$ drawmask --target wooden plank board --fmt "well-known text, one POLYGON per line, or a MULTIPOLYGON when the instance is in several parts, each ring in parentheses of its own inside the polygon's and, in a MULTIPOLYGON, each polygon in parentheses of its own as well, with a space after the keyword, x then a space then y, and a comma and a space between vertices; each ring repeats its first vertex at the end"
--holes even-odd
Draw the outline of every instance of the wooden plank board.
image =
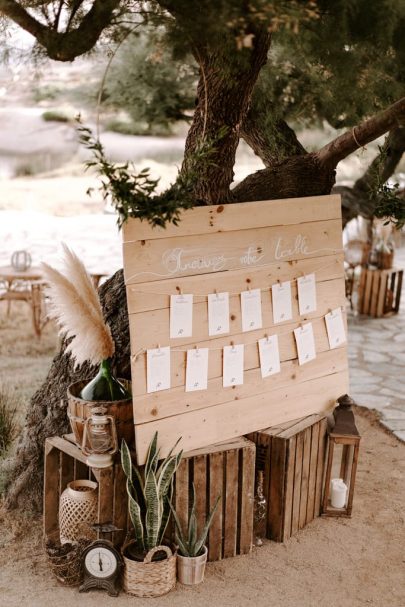
POLYGON ((329 310, 345 304, 342 240, 339 197, 327 196, 292 200, 270 201, 203 207, 184 212, 179 226, 168 226, 166 230, 153 229, 146 223, 131 218, 124 228, 124 266, 130 321, 132 387, 138 464, 144 462, 146 450, 154 431, 158 429, 163 451, 181 435, 183 449, 194 449, 302 416, 327 410, 339 395, 347 390, 347 348, 330 351, 323 317, 329 310), (148 394, 146 387, 146 348, 171 345, 171 389, 148 394), (192 337, 174 340, 169 337, 169 295, 180 292, 194 294, 192 337), (200 392, 184 392, 186 348, 209 347, 208 390, 200 392), (220 289, 230 293, 230 334, 218 337, 208 337, 207 295, 220 289), (222 387, 222 349, 231 342, 245 344, 244 384, 230 389, 222 387), (263 330, 241 333, 240 292, 248 287, 262 289, 263 330), (263 380, 260 373, 257 343, 266 333, 280 336, 281 373, 263 380), (293 320, 277 325, 273 324, 271 286, 278 280, 292 280, 293 320), (313 322, 317 359, 308 365, 299 367, 293 329, 308 320, 313 322), (300 276, 314 272, 316 277, 317 311, 308 315, 299 315, 296 281, 300 276), (315 394, 312 383, 323 388, 315 394))
POLYGON ((59 491, 61 495, 66 488, 68 483, 74 480, 74 459, 70 456, 65 453, 60 452, 60 482, 59 491))
POLYGON ((299 514, 299 529, 305 528, 306 523, 307 509, 309 476, 310 464, 311 435, 311 428, 308 428, 303 431, 303 450, 302 467, 301 488, 301 492, 299 514))
POLYGON ((380 285, 380 272, 374 272, 373 275, 373 281, 372 286, 371 293, 370 312, 369 310, 370 315, 374 317, 376 316, 378 300, 380 285))
POLYGON ((43 499, 44 521, 44 534, 45 538, 57 531, 58 527, 59 497, 59 452, 51 442, 47 439, 45 444, 44 473, 44 494, 43 499))
POLYGON ((208 547, 209 551, 208 558, 211 561, 221 560, 222 556, 223 524, 223 509, 225 498, 223 490, 224 470, 224 452, 218 452, 208 455, 209 465, 209 508, 212 509, 216 500, 218 495, 221 495, 221 501, 214 516, 209 532, 208 547))
POLYGON ((293 502, 292 507, 292 511, 291 534, 294 535, 298 531, 299 527, 300 504, 301 498, 301 487, 302 471, 303 449, 304 435, 302 432, 297 435, 296 442, 295 464, 294 475, 293 502))
POLYGON ((189 502, 189 459, 183 459, 180 463, 175 476, 175 509, 183 530, 187 530, 188 526, 189 502))
POLYGON ((334 195, 314 197, 286 199, 261 202, 238 203, 230 205, 217 205, 208 207, 196 207, 190 211, 182 213, 179 225, 168 224, 165 228, 153 228, 145 221, 130 221, 125 223, 123 227, 123 238, 124 242, 137 240, 164 239, 180 236, 231 231, 242 229, 250 229, 265 226, 283 226, 289 223, 297 223, 309 221, 320 221, 340 218, 341 208, 340 196, 334 195))
POLYGON ((325 455, 327 444, 327 422, 326 418, 322 419, 319 425, 319 441, 318 452, 317 475, 315 489, 315 516, 319 516, 321 510, 322 490, 324 474, 325 462, 325 455))
POLYGON ((246 448, 239 453, 240 461, 240 473, 239 477, 240 481, 239 485, 240 493, 239 497, 240 509, 240 520, 238 520, 239 538, 239 554, 246 554, 251 552, 253 531, 253 514, 254 492, 255 449, 253 443, 250 448, 246 448))
POLYGON ((123 247, 125 281, 127 285, 173 277, 177 279, 181 277, 207 274, 245 268, 248 272, 250 267, 262 267, 282 261, 292 261, 311 258, 321 258, 325 255, 336 254, 342 251, 341 219, 332 219, 327 221, 311 222, 283 226, 281 235, 280 227, 263 227, 252 230, 241 230, 216 234, 201 234, 196 242, 195 236, 179 236, 168 239, 161 239, 124 242, 123 247))
POLYGON ((310 461, 310 467, 308 485, 308 495, 306 517, 306 524, 313 520, 315 515, 315 500, 316 480, 319 440, 319 430, 320 424, 317 423, 312 426, 311 438, 310 461))
POLYGON ((285 474, 287 451, 287 441, 281 440, 277 437, 273 437, 271 444, 271 479, 269 501, 269 509, 268 511, 270 523, 270 528, 269 530, 271 537, 280 542, 282 538, 282 522, 285 494, 285 474))
POLYGON ((114 488, 113 511, 113 523, 120 531, 115 532, 113 536, 114 544, 121 545, 125 539, 127 528, 128 504, 128 497, 126 489, 126 478, 120 462, 114 465, 114 488))
POLYGON ((196 512, 198 533, 201 533, 205 523, 207 514, 207 455, 203 454, 202 455, 198 455, 193 458, 193 481, 196 493, 196 512))
POLYGON ((173 437, 183 437, 179 445, 186 450, 194 447, 217 442, 225 438, 230 438, 254 431, 258 428, 267 427, 272 423, 284 422, 290 417, 294 418, 315 412, 321 413, 330 411, 334 406, 337 394, 348 392, 348 372, 344 371, 302 383, 274 390, 271 398, 265 393, 243 399, 226 402, 215 407, 215 415, 209 416, 206 409, 201 409, 190 412, 179 420, 179 416, 173 416, 145 424, 135 426, 137 457, 144 462, 149 444, 149 436, 153 436, 155 431, 159 431, 159 440, 163 457, 168 453, 173 444, 173 437), (148 426, 147 431, 143 432, 143 425, 148 426), (250 412, 248 416, 244 415, 246 411, 250 412))
MULTIPOLYGON (((129 316, 130 332, 132 337, 131 350, 135 352, 137 343, 141 343, 145 349, 156 348, 158 344, 171 344, 173 348, 188 345, 200 344, 208 339, 208 310, 207 301, 193 303, 193 333, 191 337, 187 337, 170 340, 170 311, 169 307, 137 314, 133 314, 129 316)), ((262 319, 264 329, 260 333, 276 330, 280 332, 285 329, 286 325, 321 318, 333 307, 345 307, 345 294, 342 287, 342 279, 335 279, 317 283, 317 308, 316 312, 300 317, 298 306, 297 286, 294 282, 291 287, 293 306, 292 305, 293 318, 287 323, 274 324, 271 297, 270 291, 262 291, 262 319)), ((242 333, 240 295, 234 295, 229 297, 230 319, 230 330, 227 335, 228 343, 230 339, 238 340, 240 335, 246 337, 246 333, 242 333)), ((211 338, 211 342, 215 348, 218 338, 211 338)), ((222 288, 218 283, 218 289, 222 288)), ((252 341, 252 334, 249 339, 252 341)))
POLYGON ((127 289, 127 297, 128 311, 130 315, 161 309, 168 308, 170 304, 170 294, 178 294, 180 288, 183 293, 193 293, 195 303, 206 302, 208 294, 219 290, 236 294, 246 289, 248 284, 252 289, 274 284, 277 280, 284 281, 295 281, 299 276, 314 272, 317 283, 328 282, 335 279, 344 278, 343 261, 344 257, 342 253, 324 256, 317 263, 312 259, 306 259, 298 260, 293 263, 280 261, 264 268, 249 268, 248 274, 245 270, 235 270, 225 272, 206 274, 203 281, 200 276, 188 276, 178 280, 168 279, 129 285, 127 289))
POLYGON ((284 482, 284 507, 282 533, 280 541, 284 542, 291 537, 293 503, 294 487, 295 460, 296 450, 296 436, 292 436, 288 441, 289 447, 287 451, 284 482))
POLYGON ((232 450, 225 453, 226 462, 224 492, 222 496, 222 503, 218 504, 220 509, 223 505, 224 519, 224 532, 223 557, 228 558, 237 555, 237 541, 238 489, 239 467, 239 455, 237 450, 232 450))
MULTIPOLYGON (((159 404, 165 406, 165 402, 177 403, 180 396, 180 391, 184 393, 186 352, 171 350, 171 389, 163 391, 147 394, 146 373, 146 355, 143 354, 132 361, 132 374, 134 378, 133 390, 135 420, 141 420, 150 411, 152 417, 159 416, 159 404), (175 388, 180 388, 176 394, 175 388)), ((300 323, 292 323, 270 332, 278 335, 280 359, 282 364, 282 371, 294 375, 305 373, 303 369, 299 370, 296 347, 293 331, 300 323), (293 361, 285 366, 285 361, 293 361)), ((261 339, 266 332, 262 330, 241 334, 235 343, 244 344, 244 371, 260 368, 258 347, 256 340, 261 339)), ((208 379, 222 378, 222 367, 223 347, 230 345, 230 341, 228 337, 215 339, 215 347, 210 348, 208 362, 208 379)), ((324 318, 312 322, 316 350, 318 354, 317 360, 310 364, 317 365, 322 359, 321 354, 330 350, 324 318)), ((346 346, 332 350, 330 357, 335 357, 338 365, 344 350, 344 362, 347 366, 346 346)), ((206 399, 206 392, 193 394, 189 393, 183 397, 191 400, 206 399)), ((266 378, 265 384, 270 387, 279 380, 279 374, 266 378)), ((196 344, 199 348, 208 347, 214 344, 208 341, 196 344)), ((215 390, 217 383, 211 386, 215 390)))

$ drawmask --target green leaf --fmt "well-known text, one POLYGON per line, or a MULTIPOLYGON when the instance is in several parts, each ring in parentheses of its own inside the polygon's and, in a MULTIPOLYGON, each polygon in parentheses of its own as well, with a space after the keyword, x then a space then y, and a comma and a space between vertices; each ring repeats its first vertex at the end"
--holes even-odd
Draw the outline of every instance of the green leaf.
POLYGON ((176 531, 175 538, 176 542, 179 547, 179 551, 182 556, 188 557, 192 556, 189 552, 187 545, 184 542, 177 532, 176 531))
POLYGON ((121 445, 121 464, 124 472, 127 478, 132 482, 132 461, 129 449, 127 443, 123 438, 121 445))
MULTIPOLYGON (((175 524, 177 530, 177 534, 180 540, 183 545, 186 545, 186 541, 185 541, 182 528, 177 514, 170 500, 169 504, 175 523, 175 524)), ((188 554, 184 555, 187 556, 187 555, 188 554)))
POLYGON ((127 479, 127 489, 129 500, 129 512, 132 523, 134 527, 135 535, 136 540, 140 548, 143 550, 145 549, 144 538, 144 530, 142 522, 141 511, 139 505, 132 496, 128 484, 129 481, 127 479))
POLYGON ((157 448, 158 432, 156 432, 149 446, 145 465, 145 477, 147 477, 151 468, 152 465, 157 452, 157 448))
POLYGON ((197 539, 197 530, 196 507, 196 495, 194 483, 192 485, 193 494, 192 499, 192 506, 189 518, 188 525, 188 541, 190 552, 192 552, 197 539))
POLYGON ((170 507, 170 499, 167 494, 163 499, 163 507, 162 512, 161 523, 159 531, 158 545, 162 544, 167 527, 170 517, 171 512, 170 507))
POLYGON ((221 498, 221 495, 218 495, 214 505, 208 517, 201 535, 195 545, 195 554, 198 555, 205 543, 208 533, 210 527, 214 516, 221 498))
POLYGON ((146 546, 148 550, 156 546, 160 530, 162 513, 161 511, 162 507, 158 494, 158 489, 156 479, 153 471, 150 471, 145 482, 145 491, 146 513, 145 519, 146 533, 146 546))
POLYGON ((174 457, 169 458, 171 459, 165 461, 163 465, 159 471, 158 489, 159 493, 159 497, 162 498, 167 494, 171 486, 173 476, 177 468, 177 459, 174 457))

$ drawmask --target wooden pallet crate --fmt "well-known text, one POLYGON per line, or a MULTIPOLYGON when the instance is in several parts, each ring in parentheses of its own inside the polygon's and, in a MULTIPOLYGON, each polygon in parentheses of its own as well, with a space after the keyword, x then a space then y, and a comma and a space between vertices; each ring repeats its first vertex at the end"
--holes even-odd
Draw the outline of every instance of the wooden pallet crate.
POLYGON ((122 530, 113 534, 112 540, 118 547, 123 543, 129 524, 128 518, 127 497, 125 482, 125 476, 117 457, 113 466, 102 469, 89 468, 86 463, 86 458, 74 442, 73 433, 66 438, 56 437, 48 438, 45 442, 43 528, 45 538, 53 536, 58 530, 59 499, 67 484, 73 480, 88 479, 98 481, 98 506, 97 523, 112 523, 122 530))
POLYGON ((204 522, 218 495, 221 494, 221 499, 210 530, 207 544, 208 548, 208 560, 214 561, 250 552, 252 546, 255 466, 256 449, 254 443, 242 437, 205 448, 194 450, 185 454, 176 475, 175 482, 175 507, 182 524, 186 522, 191 507, 192 483, 194 483, 197 497, 196 508, 198 530, 202 529, 204 522))
MULTIPOLYGON (((209 560, 213 561, 232 556, 249 553, 252 545, 255 460, 256 446, 245 438, 238 438, 227 442, 185 453, 174 481, 175 488, 174 503, 180 519, 184 523, 188 515, 192 492, 192 483, 194 482, 197 494, 197 518, 200 529, 218 494, 222 497, 208 537, 209 560)), ((99 483, 99 498, 97 522, 104 523, 111 522, 123 531, 113 534, 113 541, 117 546, 121 545, 130 526, 128 514, 125 477, 118 456, 112 467, 101 469, 90 469, 86 464, 86 458, 74 443, 73 434, 66 438, 54 437, 46 440, 45 447, 44 510, 44 536, 49 537, 58 531, 59 497, 69 482, 78 479, 92 479, 99 483)))
POLYGON ((390 315, 398 313, 400 304, 401 293, 403 278, 403 270, 393 269, 387 269, 383 270, 363 268, 360 277, 358 292, 358 309, 359 313, 368 315, 376 318, 390 315))
POLYGON ((320 514, 327 427, 326 417, 315 414, 307 417, 250 434, 247 437, 255 443, 257 451, 256 468, 264 471, 264 493, 267 503, 267 538, 282 543, 295 534, 320 514))

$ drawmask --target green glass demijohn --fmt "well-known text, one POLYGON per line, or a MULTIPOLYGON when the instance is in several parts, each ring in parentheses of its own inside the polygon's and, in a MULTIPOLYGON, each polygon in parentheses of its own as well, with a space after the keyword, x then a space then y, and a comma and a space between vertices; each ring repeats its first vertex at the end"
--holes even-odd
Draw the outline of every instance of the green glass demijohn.
POLYGON ((80 392, 80 398, 87 401, 112 401, 125 400, 129 399, 131 395, 124 385, 115 378, 111 371, 111 359, 106 359, 101 362, 99 370, 97 374, 80 392))

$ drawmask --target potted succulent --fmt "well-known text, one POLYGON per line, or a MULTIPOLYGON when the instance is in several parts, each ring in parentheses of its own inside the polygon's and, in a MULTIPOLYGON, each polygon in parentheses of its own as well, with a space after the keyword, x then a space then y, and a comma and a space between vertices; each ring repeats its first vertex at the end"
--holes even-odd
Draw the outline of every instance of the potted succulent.
POLYGON ((173 476, 180 462, 182 454, 173 455, 176 444, 166 458, 159 462, 159 451, 157 447, 158 434, 156 432, 149 447, 145 467, 139 468, 133 465, 130 452, 126 442, 122 440, 121 455, 122 468, 127 478, 127 489, 129 504, 129 512, 135 535, 134 539, 124 544, 122 552, 125 565, 124 574, 124 588, 127 593, 141 597, 150 597, 159 596, 170 591, 176 582, 176 551, 172 550, 164 538, 170 515, 170 506, 173 484, 173 476))
POLYGON ((205 568, 207 560, 208 550, 205 544, 208 533, 221 496, 218 496, 212 509, 208 516, 203 529, 200 535, 198 535, 196 512, 196 497, 194 483, 193 486, 193 496, 192 505, 188 521, 187 529, 183 530, 177 515, 171 503, 170 507, 172 511, 176 527, 176 541, 178 545, 178 579, 182 584, 191 585, 195 585, 201 583, 204 578, 205 568))

